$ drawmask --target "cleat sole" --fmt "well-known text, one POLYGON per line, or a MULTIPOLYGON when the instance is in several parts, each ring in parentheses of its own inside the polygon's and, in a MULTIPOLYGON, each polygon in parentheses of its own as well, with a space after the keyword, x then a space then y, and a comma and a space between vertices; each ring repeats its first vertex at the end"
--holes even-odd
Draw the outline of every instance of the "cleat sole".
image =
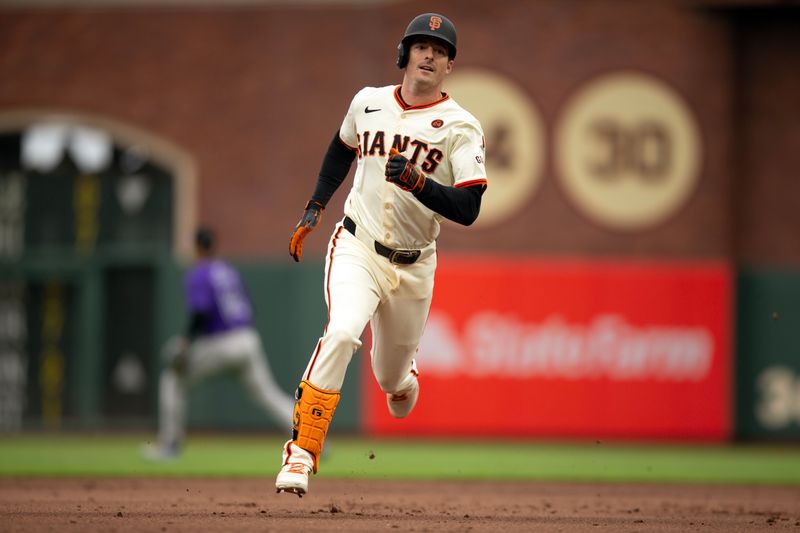
POLYGON ((277 493, 285 492, 295 494, 299 497, 302 498, 303 496, 306 492, 301 489, 297 488, 278 488, 277 487, 276 492, 277 493))

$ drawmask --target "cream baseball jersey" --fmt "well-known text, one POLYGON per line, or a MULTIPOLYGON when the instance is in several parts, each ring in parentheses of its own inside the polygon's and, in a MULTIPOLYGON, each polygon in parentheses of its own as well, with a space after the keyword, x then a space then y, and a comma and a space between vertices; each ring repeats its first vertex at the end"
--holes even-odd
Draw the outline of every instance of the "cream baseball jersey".
POLYGON ((393 249, 420 249, 432 244, 439 234, 442 216, 423 205, 411 194, 385 180, 385 168, 390 149, 394 147, 420 169, 427 177, 445 186, 466 187, 486 183, 484 134, 478 120, 445 94, 438 101, 420 106, 408 106, 400 96, 400 86, 388 86, 380 88, 367 87, 358 92, 353 99, 340 129, 340 140, 357 153, 357 165, 353 186, 346 200, 344 212, 376 240, 393 249))

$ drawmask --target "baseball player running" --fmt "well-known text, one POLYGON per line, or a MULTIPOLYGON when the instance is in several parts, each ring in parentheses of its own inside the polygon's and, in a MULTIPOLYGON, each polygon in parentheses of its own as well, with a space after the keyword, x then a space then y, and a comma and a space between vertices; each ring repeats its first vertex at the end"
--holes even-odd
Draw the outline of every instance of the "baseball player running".
POLYGON ((281 469, 276 478, 276 492, 307 493, 310 472, 316 473, 326 434, 337 405, 346 369, 355 351, 361 345, 360 336, 369 320, 373 341, 371 360, 374 376, 386 395, 389 412, 398 419, 409 415, 420 393, 414 357, 423 332, 431 301, 436 263, 436 241, 443 217, 467 226, 476 220, 487 181, 484 160, 484 136, 479 122, 442 91, 444 79, 453 69, 456 52, 456 29, 442 14, 426 13, 412 19, 398 47, 397 66, 405 71, 401 86, 367 87, 356 94, 325 155, 315 189, 290 240, 290 255, 300 262, 304 238, 318 225, 324 208, 348 173, 353 160, 357 160, 354 184, 346 200, 343 220, 338 223, 330 240, 326 258, 324 287, 329 319, 323 335, 318 341, 296 392, 292 439, 284 444, 281 469))
POLYGON ((195 251, 198 259, 185 277, 185 294, 190 313, 188 328, 184 338, 176 338, 166 350, 167 364, 160 377, 159 390, 159 436, 157 444, 145 448, 145 457, 156 460, 174 458, 179 454, 184 436, 186 388, 213 375, 234 370, 253 399, 280 424, 288 428, 292 425, 291 411, 294 400, 279 387, 268 367, 259 335, 252 325, 252 306, 239 273, 228 263, 215 256, 215 240, 213 231, 202 227, 195 234, 195 251))

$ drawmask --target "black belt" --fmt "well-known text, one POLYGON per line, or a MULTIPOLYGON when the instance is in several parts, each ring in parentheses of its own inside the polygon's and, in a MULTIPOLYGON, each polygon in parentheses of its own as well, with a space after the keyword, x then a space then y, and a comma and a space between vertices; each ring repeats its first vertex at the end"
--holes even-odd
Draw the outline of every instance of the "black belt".
MULTIPOLYGON (((421 250, 394 250, 385 246, 377 241, 373 241, 375 251, 380 255, 387 258, 390 262, 398 264, 412 264, 417 261, 421 254, 421 250)), ((349 216, 344 216, 343 225, 352 235, 356 236, 356 224, 349 216)))

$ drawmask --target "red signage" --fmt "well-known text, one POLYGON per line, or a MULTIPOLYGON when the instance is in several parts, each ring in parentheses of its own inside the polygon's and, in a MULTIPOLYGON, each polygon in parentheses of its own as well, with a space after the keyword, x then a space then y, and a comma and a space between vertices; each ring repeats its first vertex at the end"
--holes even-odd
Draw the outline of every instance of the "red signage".
POLYGON ((375 384, 368 357, 364 357, 362 418, 366 432, 375 435, 447 435, 633 438, 726 439, 731 432, 731 273, 727 264, 720 262, 622 262, 578 260, 566 261, 450 256, 440 256, 433 303, 425 333, 417 355, 421 389, 420 400, 409 418, 397 421, 387 413, 385 396, 375 384))

